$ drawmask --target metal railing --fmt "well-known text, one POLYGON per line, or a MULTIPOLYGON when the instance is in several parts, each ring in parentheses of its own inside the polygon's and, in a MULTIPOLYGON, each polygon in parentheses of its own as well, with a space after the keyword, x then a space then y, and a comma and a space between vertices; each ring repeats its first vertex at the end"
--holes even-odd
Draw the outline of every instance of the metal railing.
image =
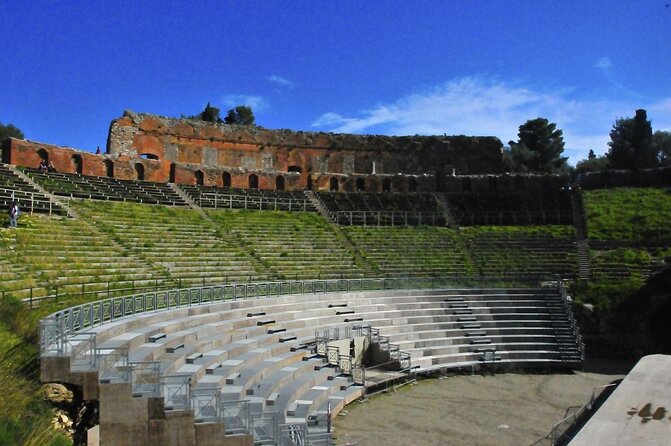
POLYGON ((542 224, 573 224, 573 213, 571 208, 564 210, 521 211, 505 211, 469 212, 467 211, 461 212, 453 210, 453 215, 460 224, 465 225, 519 225, 542 224))
MULTIPOLYGON (((151 291, 120 297, 114 297, 70 307, 51 314, 40 321, 40 350, 43 355, 48 354, 63 355, 68 353, 64 350, 64 343, 70 335, 80 332, 126 317, 142 313, 164 311, 179 308, 204 305, 231 300, 267 298, 291 294, 316 294, 334 292, 347 292, 404 289, 425 289, 446 287, 465 284, 454 277, 405 277, 397 278, 326 279, 320 280, 258 282, 237 284, 226 284, 178 289, 151 291)), ((477 283, 478 278, 473 278, 472 282, 477 283)))
POLYGON ((216 209, 222 208, 235 209, 268 210, 307 211, 315 209, 312 203, 309 199, 301 199, 278 197, 268 197, 261 195, 241 195, 220 193, 216 192, 200 192, 194 201, 201 207, 212 207, 216 209))
POLYGON ((383 226, 419 226, 424 225, 433 226, 446 225, 446 220, 444 214, 435 212, 386 211, 336 211, 331 213, 336 224, 344 225, 383 226))
POLYGON ((569 327, 573 336, 574 341, 580 356, 580 362, 584 364, 585 354, 585 346, 581 335, 579 329, 568 293, 561 279, 557 281, 558 290, 564 309, 564 314, 569 323, 569 327))
POLYGON ((594 387, 589 401, 585 404, 569 414, 571 410, 577 407, 573 406, 566 409, 566 413, 564 418, 553 426, 549 434, 543 439, 550 439, 550 444, 553 446, 559 445, 561 439, 569 430, 573 428, 580 419, 592 410, 594 404, 598 397, 607 389, 617 386, 614 382, 610 384, 594 387))
POLYGON ((37 209, 47 211, 48 215, 51 215, 53 211, 57 210, 61 211, 61 207, 50 198, 39 192, 30 192, 21 190, 5 188, 0 188, 0 200, 7 200, 16 201, 20 208, 21 212, 28 212, 32 214, 37 209), (44 207, 38 205, 41 204, 47 205, 44 207))

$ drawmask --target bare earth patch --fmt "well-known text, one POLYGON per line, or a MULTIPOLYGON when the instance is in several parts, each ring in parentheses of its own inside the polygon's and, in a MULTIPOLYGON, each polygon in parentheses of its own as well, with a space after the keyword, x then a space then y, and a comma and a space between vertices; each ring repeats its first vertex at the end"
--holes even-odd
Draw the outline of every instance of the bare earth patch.
POLYGON ((600 364, 592 368, 595 372, 576 372, 572 374, 509 374, 462 376, 424 380, 415 385, 409 385, 387 393, 371 397, 365 402, 356 402, 345 408, 333 425, 337 444, 358 443, 362 445, 381 445, 510 446, 531 445, 546 435, 554 424, 562 419, 568 407, 583 405, 588 401, 594 388, 624 377, 629 367, 615 364, 600 364))

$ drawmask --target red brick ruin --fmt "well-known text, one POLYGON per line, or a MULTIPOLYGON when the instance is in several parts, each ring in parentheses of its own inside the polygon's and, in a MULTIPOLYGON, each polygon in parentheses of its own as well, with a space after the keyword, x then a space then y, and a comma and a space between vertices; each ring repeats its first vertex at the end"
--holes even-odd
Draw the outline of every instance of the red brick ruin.
POLYGON ((126 111, 122 117, 111 121, 106 151, 99 155, 84 151, 26 140, 10 139, 3 143, 2 162, 36 169, 43 160, 51 161, 59 172, 161 182, 249 188, 290 190, 391 191, 440 191, 449 189, 450 177, 455 174, 502 174, 502 142, 494 137, 442 136, 388 136, 340 134, 283 130, 269 130, 261 127, 215 124, 193 119, 177 119, 126 111))

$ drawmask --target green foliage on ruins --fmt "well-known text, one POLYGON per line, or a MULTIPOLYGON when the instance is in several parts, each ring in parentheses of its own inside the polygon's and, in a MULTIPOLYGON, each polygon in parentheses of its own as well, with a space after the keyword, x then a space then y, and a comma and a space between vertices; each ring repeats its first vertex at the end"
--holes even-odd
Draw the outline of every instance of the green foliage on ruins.
POLYGON ((241 105, 227 111, 227 115, 224 120, 225 124, 242 125, 255 125, 255 118, 251 107, 245 105, 241 105))
POLYGON ((8 138, 24 139, 25 137, 22 131, 11 123, 5 125, 0 122, 0 142, 8 138))
POLYGON ((201 120, 208 122, 217 123, 222 121, 219 116, 220 112, 219 108, 213 107, 208 102, 204 110, 201 112, 199 116, 201 120))
POLYGON ((204 110, 198 114, 189 116, 182 115, 182 118, 191 119, 196 119, 212 123, 224 123, 232 125, 255 125, 255 116, 250 106, 240 105, 228 110, 226 116, 222 119, 220 116, 220 109, 213 106, 208 102, 204 110))

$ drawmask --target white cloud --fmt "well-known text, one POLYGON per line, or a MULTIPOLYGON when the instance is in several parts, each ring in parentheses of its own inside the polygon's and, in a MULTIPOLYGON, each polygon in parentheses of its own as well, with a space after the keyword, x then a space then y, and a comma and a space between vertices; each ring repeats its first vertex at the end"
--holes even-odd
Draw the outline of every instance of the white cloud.
MULTIPOLYGON (((508 83, 495 78, 476 76, 455 79, 417 93, 402 97, 391 103, 378 105, 368 110, 347 114, 330 111, 315 119, 312 126, 330 131, 346 133, 375 133, 391 135, 431 134, 466 135, 489 135, 499 137, 504 144, 511 140, 517 140, 518 127, 531 118, 545 117, 564 131, 565 153, 573 164, 585 157, 591 148, 598 154, 606 152, 610 130, 617 117, 630 116, 641 104, 580 98, 574 89, 543 90, 537 87, 508 83)), ((670 116, 662 112, 671 108, 671 99, 647 105, 649 111, 655 110, 655 116, 670 116)))
POLYGON ((245 105, 251 107, 254 112, 265 110, 269 107, 268 101, 264 98, 260 96, 237 94, 227 94, 222 97, 221 100, 224 105, 228 107, 233 107, 241 105, 245 105))
POLYGON ((266 80, 273 83, 286 87, 290 87, 290 88, 294 86, 294 82, 290 80, 280 76, 276 75, 270 75, 265 77, 266 80))
POLYGON ((607 69, 611 67, 612 66, 612 62, 610 58, 608 57, 602 57, 596 61, 594 65, 595 68, 603 69, 607 69))
POLYGON ((317 127, 321 127, 340 126, 346 123, 356 119, 350 118, 351 119, 344 118, 336 113, 330 112, 326 113, 313 122, 312 125, 317 127))

